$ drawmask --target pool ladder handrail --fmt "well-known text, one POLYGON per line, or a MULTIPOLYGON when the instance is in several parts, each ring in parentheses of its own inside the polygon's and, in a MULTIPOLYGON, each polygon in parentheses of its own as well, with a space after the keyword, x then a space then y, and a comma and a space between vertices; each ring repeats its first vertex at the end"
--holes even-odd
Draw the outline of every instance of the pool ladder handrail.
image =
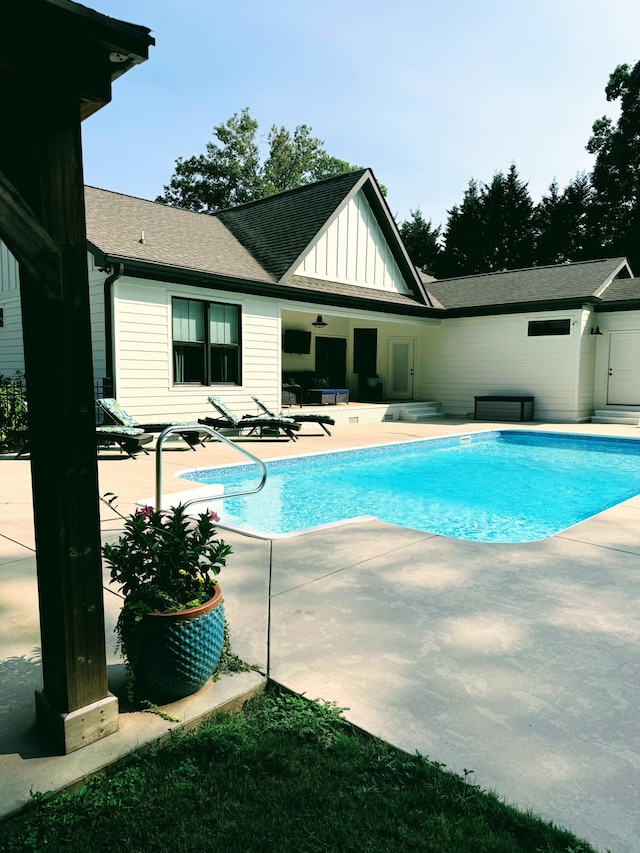
POLYGON ((156 474, 155 507, 159 510, 162 506, 162 448, 165 438, 173 433, 196 432, 205 432, 238 451, 258 465, 261 471, 261 480, 258 486, 252 489, 235 492, 218 494, 190 499, 181 502, 184 507, 212 500, 221 500, 227 498, 253 494, 261 490, 265 484, 267 477, 267 469, 265 463, 246 449, 241 447, 219 432, 206 424, 183 424, 168 426, 160 433, 156 442, 156 474))

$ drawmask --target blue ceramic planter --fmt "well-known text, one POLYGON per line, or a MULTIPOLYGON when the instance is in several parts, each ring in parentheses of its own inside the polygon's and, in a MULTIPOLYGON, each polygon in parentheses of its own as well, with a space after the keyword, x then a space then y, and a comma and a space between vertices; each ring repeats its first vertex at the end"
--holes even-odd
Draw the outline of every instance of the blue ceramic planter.
POLYGON ((224 635, 224 610, 221 589, 217 587, 214 597, 198 607, 174 613, 156 613, 147 615, 135 628, 140 631, 138 651, 134 674, 138 692, 146 698, 158 702, 165 702, 185 697, 198 691, 213 674, 220 658, 224 635))

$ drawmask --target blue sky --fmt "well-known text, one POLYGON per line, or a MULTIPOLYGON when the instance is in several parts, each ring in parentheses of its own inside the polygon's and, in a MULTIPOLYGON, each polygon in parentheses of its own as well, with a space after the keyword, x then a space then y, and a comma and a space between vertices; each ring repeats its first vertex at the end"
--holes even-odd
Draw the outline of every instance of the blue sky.
POLYGON ((445 223, 450 206, 460 202, 471 177, 488 182, 496 171, 506 171, 514 161, 536 202, 556 177, 562 188, 581 170, 590 170, 593 158, 584 150, 594 121, 604 114, 617 118, 616 104, 607 103, 603 89, 616 65, 640 61, 640 4, 633 0, 323 0, 87 0, 87 4, 101 13, 150 28, 156 40, 148 61, 114 82, 112 103, 83 123, 85 183, 153 200, 170 179, 177 157, 203 153, 214 127, 247 106, 265 136, 272 124, 291 129, 307 123, 329 153, 359 166, 369 166, 388 191, 389 208, 401 223, 418 206, 434 226, 445 223))

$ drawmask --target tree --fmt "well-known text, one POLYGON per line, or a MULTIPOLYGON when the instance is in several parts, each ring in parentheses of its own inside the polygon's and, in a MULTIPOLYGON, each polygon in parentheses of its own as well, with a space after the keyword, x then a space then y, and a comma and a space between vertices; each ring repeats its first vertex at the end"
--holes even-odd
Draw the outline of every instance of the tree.
POLYGON ((480 184, 472 178, 465 193, 462 204, 451 209, 444 233, 444 247, 439 263, 439 272, 447 277, 489 272, 528 266, 533 263, 533 204, 526 184, 519 177, 514 163, 506 174, 499 172, 495 174, 490 184, 480 184))
POLYGON ((433 273, 438 264, 438 260, 441 250, 439 242, 441 227, 432 228, 431 221, 426 222, 419 207, 415 210, 410 211, 411 218, 401 224, 399 230, 411 259, 415 265, 426 272, 433 273))
POLYGON ((597 256, 591 237, 590 217, 589 213, 592 201, 592 190, 589 176, 585 173, 579 173, 561 193, 555 179, 534 210, 533 225, 535 244, 535 264, 540 265, 548 265, 583 260, 597 256))
POLYGON ((628 64, 619 65, 610 76, 605 92, 608 101, 620 101, 620 114, 616 124, 605 115, 593 124, 593 133, 587 145, 587 150, 596 156, 591 178, 593 188, 592 223, 594 234, 599 240, 602 256, 627 255, 633 265, 640 266, 640 250, 638 246, 640 235, 640 61, 631 69, 628 64))
POLYGON ((200 212, 210 213, 359 168, 326 153, 322 140, 311 135, 311 129, 306 125, 298 125, 292 133, 284 127, 272 126, 267 138, 268 154, 262 162, 258 140, 259 123, 251 117, 248 108, 244 108, 239 115, 235 114, 223 124, 214 127, 214 136, 217 141, 207 142, 205 154, 176 159, 175 170, 170 182, 156 201, 200 212))
POLYGON ((470 274, 481 270, 483 249, 482 245, 483 237, 481 231, 481 199, 479 185, 475 179, 471 179, 460 205, 454 205, 448 213, 448 219, 444 232, 444 248, 438 266, 438 276, 443 277, 451 277, 470 274))

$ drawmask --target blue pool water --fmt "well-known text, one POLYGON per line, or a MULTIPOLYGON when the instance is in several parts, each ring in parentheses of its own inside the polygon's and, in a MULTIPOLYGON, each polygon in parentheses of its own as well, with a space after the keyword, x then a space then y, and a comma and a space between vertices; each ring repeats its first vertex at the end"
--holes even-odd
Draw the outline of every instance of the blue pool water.
MULTIPOLYGON (((291 458, 268 463, 268 480, 262 492, 241 498, 224 499, 219 511, 223 524, 266 535, 283 534, 363 515, 372 515, 386 522, 466 540, 498 542, 524 542, 545 538, 640 493, 640 440, 506 430, 291 458)), ((254 464, 186 472, 182 477, 202 483, 222 483, 226 492, 255 487, 260 477, 254 464)))

